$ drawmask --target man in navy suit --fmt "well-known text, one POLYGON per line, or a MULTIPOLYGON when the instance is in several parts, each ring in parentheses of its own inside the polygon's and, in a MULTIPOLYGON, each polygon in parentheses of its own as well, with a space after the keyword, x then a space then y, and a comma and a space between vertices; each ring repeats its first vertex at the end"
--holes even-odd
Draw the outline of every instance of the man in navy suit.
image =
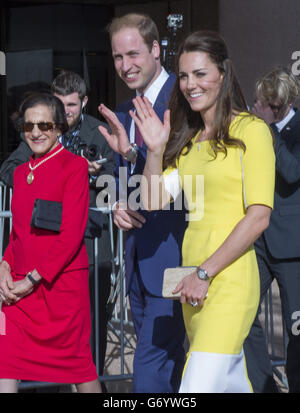
MULTIPOLYGON (((300 309, 300 111, 294 110, 293 105, 296 99, 300 94, 300 85, 294 75, 284 68, 276 68, 265 75, 256 85, 256 92, 257 100, 253 109, 256 114, 264 119, 273 129, 275 138, 276 168, 276 179, 274 205, 269 227, 256 242, 255 246, 261 278, 261 301, 263 298, 275 277, 279 286, 284 320, 288 334, 287 361, 286 370, 290 392, 300 392, 300 333, 299 329, 295 328, 300 309)), ((255 392, 276 392, 277 388, 272 375, 272 369, 265 342, 263 331, 257 316, 244 345, 249 377, 255 392)))
MULTIPOLYGON (((186 224, 184 211, 173 210, 165 211, 149 212, 127 205, 127 197, 121 194, 122 190, 130 195, 130 188, 126 183, 134 177, 142 175, 144 167, 147 149, 141 138, 129 113, 134 107, 131 99, 117 106, 115 114, 102 105, 98 109, 110 125, 112 133, 108 134, 106 130, 100 129, 116 153, 116 175, 118 180, 120 167, 126 168, 127 174, 125 185, 119 180, 120 191, 119 200, 114 209, 114 223, 126 233, 125 260, 127 288, 137 339, 133 370, 134 391, 151 393, 178 392, 185 356, 183 345, 185 333, 180 302, 162 298, 163 273, 165 268, 181 265, 181 246, 186 224), (121 133, 123 140, 117 138, 121 133)), ((129 88, 148 98, 157 113, 162 120, 176 76, 166 73, 160 62, 160 51, 158 30, 155 24, 148 16, 134 13, 113 20, 109 29, 114 63, 117 73, 129 88)))

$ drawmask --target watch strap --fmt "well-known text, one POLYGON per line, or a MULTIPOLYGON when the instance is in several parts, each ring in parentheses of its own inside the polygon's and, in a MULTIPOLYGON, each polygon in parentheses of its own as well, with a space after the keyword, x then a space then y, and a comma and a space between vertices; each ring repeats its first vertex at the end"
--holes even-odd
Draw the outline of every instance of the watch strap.
POLYGON ((30 271, 26 276, 33 285, 36 286, 39 284, 39 281, 35 280, 32 276, 32 274, 30 271))
POLYGON ((207 281, 211 279, 208 276, 208 275, 207 271, 199 266, 198 265, 196 272, 197 270, 197 274, 199 279, 207 281), (203 275, 201 276, 199 275, 200 271, 203 275))

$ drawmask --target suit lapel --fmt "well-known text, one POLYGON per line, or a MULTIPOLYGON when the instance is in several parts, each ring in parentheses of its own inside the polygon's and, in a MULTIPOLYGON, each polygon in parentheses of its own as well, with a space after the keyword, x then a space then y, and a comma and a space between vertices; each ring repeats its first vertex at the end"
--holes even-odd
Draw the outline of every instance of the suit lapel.
POLYGON ((176 77, 173 73, 171 73, 160 91, 157 97, 154 107, 154 109, 157 114, 162 121, 163 119, 164 113, 167 108, 168 108, 168 104, 170 95, 170 92, 173 88, 176 77))

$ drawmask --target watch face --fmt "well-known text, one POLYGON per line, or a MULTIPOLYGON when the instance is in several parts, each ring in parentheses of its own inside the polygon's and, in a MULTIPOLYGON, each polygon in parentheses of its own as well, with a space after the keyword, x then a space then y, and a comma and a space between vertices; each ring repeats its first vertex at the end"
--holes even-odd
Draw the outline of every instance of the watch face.
POLYGON ((137 146, 136 144, 132 144, 131 148, 129 150, 126 155, 126 160, 130 162, 131 162, 136 159, 137 153, 137 146))
POLYGON ((202 269, 198 269, 198 275, 199 279, 203 280, 207 280, 208 278, 207 273, 206 271, 202 269))
POLYGON ((132 151, 128 153, 126 157, 127 161, 131 162, 134 158, 135 156, 134 152, 132 151))

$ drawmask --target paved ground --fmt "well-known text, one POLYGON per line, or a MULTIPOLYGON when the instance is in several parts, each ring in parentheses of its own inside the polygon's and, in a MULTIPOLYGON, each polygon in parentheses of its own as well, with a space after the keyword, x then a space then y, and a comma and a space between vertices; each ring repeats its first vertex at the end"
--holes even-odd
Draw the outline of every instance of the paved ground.
MULTIPOLYGON (((281 308, 278 288, 276 282, 274 282, 272 288, 273 313, 274 329, 274 336, 272 341, 273 345, 270 344, 269 349, 270 353, 274 359, 279 360, 284 357, 284 351, 283 334, 281 312, 281 308)), ((121 370, 120 359, 120 343, 114 331, 110 328, 108 339, 108 346, 105 371, 104 373, 110 375, 120 374, 121 370)), ((132 365, 135 345, 136 341, 133 328, 128 325, 125 328, 125 336, 128 341, 128 345, 125 348, 124 371, 125 374, 132 374, 132 365)), ((116 381, 106 382, 108 391, 113 393, 132 392, 132 380, 114 380, 116 381)), ((283 367, 278 367, 274 376, 281 392, 288 392, 284 383, 285 376, 283 367), (280 377, 283 373, 283 379, 280 377)), ((260 318, 264 326, 265 320, 265 307, 263 306, 260 318)), ((113 326, 118 329, 119 327, 118 323, 114 323, 113 326)), ((270 319, 269 321, 269 331, 270 329, 270 319)))
MULTIPOLYGON (((116 335, 113 329, 109 329, 108 338, 108 344, 104 375, 118 375, 122 373, 126 375, 132 375, 133 368, 133 359, 135 348, 136 343, 136 339, 133 327, 127 324, 124 328, 124 335, 127 342, 124 348, 124 359, 123 370, 122 372, 121 359, 121 348, 119 339, 116 335)), ((107 388, 109 392, 116 393, 128 393, 132 392, 132 379, 128 380, 114 380, 106 383, 107 388)), ((112 323, 113 327, 118 329, 120 323, 112 323)))

